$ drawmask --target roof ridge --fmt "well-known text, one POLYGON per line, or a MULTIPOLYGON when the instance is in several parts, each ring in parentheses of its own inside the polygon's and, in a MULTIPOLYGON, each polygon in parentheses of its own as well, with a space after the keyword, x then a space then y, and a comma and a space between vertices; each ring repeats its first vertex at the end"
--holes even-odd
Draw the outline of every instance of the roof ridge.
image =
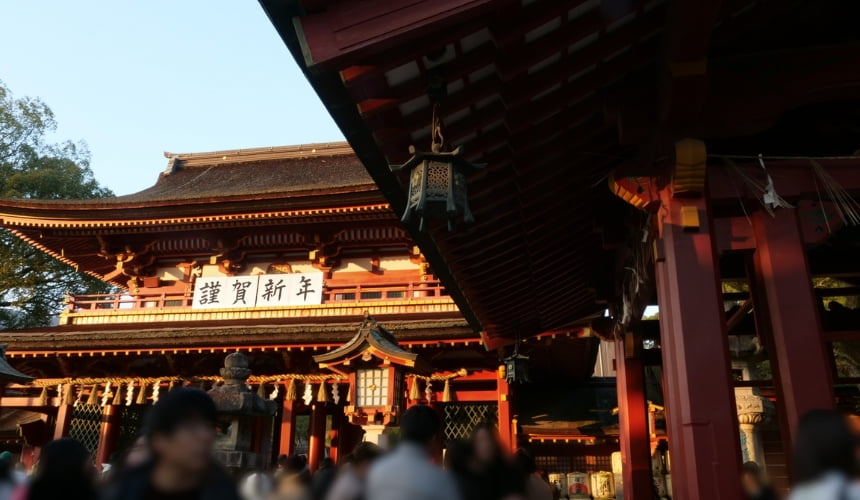
POLYGON ((281 159, 295 159, 306 158, 318 155, 327 156, 355 155, 354 151, 347 142, 313 143, 307 144, 213 151, 207 152, 178 153, 164 152, 164 156, 168 159, 168 166, 165 173, 170 173, 180 167, 189 166, 211 165, 216 162, 233 163, 241 163, 255 161, 281 159))

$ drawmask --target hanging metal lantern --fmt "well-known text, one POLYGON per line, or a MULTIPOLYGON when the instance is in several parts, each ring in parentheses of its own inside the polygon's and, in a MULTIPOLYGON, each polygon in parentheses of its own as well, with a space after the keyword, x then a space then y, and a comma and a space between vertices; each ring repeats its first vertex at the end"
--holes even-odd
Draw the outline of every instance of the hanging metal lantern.
POLYGON ((401 166, 391 165, 391 171, 407 170, 410 174, 409 194, 406 208, 401 221, 410 222, 413 213, 420 218, 419 230, 426 231, 428 218, 447 219, 449 231, 455 231, 456 220, 461 217, 466 223, 475 221, 468 206, 466 176, 475 171, 484 168, 485 164, 473 164, 462 158, 462 146, 445 153, 440 123, 434 111, 431 152, 419 152, 413 145, 408 148, 413 157, 401 166))
POLYGON ((528 368, 529 360, 528 356, 521 355, 516 352, 514 354, 504 359, 503 361, 505 368, 505 377, 508 384, 527 382, 529 382, 528 368))
POLYGON ((518 332, 514 342, 513 354, 502 360, 505 370, 505 378, 508 384, 530 382, 528 373, 529 357, 524 355, 519 354, 520 337, 518 332))

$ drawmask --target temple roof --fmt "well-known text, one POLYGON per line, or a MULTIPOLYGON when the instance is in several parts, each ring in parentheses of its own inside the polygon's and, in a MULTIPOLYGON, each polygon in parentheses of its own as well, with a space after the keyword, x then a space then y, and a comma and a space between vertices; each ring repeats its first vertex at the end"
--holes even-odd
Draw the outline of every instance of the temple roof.
MULTIPOLYGON (((101 353, 112 350, 128 352, 173 349, 209 349, 224 346, 270 346, 308 344, 338 346, 354 337, 355 328, 354 317, 328 317, 324 325, 303 320, 205 320, 180 324, 121 324, 69 325, 0 332, 0 342, 8 342, 13 348, 11 354, 17 356, 22 353, 37 354, 55 353, 59 351, 101 353)), ((452 315, 412 315, 407 317, 393 314, 384 316, 387 324, 397 329, 399 336, 408 343, 422 343, 462 339, 476 340, 475 334, 462 319, 452 315)))
MULTIPOLYGON (((396 221, 396 217, 360 161, 348 144, 341 142, 200 153, 165 154, 169 164, 153 186, 134 194, 100 199, 76 200, 0 199, 0 225, 32 246, 84 272, 120 287, 126 287, 125 276, 119 276, 112 254, 127 249, 140 256, 150 250, 161 258, 168 254, 162 249, 182 249, 177 257, 185 258, 202 253, 209 254, 223 234, 232 231, 228 237, 241 238, 255 233, 298 234, 300 224, 310 235, 355 221, 371 224, 396 221)), ((296 246, 303 251, 307 245, 301 243, 296 246)))
POLYGON ((169 163, 153 186, 133 194, 98 199, 64 200, 0 199, 0 211, 11 209, 40 209, 89 210, 96 208, 130 208, 238 200, 257 200, 290 196, 376 190, 376 186, 361 163, 346 142, 329 143, 182 154, 165 153, 169 163))

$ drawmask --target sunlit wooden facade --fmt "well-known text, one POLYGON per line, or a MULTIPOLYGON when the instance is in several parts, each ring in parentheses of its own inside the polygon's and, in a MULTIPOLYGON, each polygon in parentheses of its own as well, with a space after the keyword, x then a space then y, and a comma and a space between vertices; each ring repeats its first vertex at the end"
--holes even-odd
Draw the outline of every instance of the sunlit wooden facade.
MULTIPOLYGON (((313 468, 326 453, 335 458, 362 438, 362 428, 353 424, 355 383, 344 371, 313 360, 350 342, 368 315, 392 334, 400 349, 416 354, 427 368, 419 373, 406 369, 399 393, 389 405, 396 412, 420 401, 434 405, 446 419, 446 439, 465 436, 481 419, 497 420, 503 440, 511 447, 517 438, 516 413, 509 388, 498 368, 501 352, 487 349, 479 334, 470 327, 362 165, 346 144, 338 143, 221 152, 168 155, 168 166, 153 187, 132 195, 89 201, 2 200, 0 210, 3 227, 33 246, 116 287, 114 294, 68 297, 56 327, 2 332, 0 339, 9 345, 6 356, 14 367, 35 378, 34 383, 11 385, 0 401, 6 424, 6 447, 31 464, 42 444, 54 437, 73 435, 91 448, 98 463, 105 463, 134 438, 143 411, 164 391, 179 383, 212 388, 226 354, 239 350, 250 356, 251 386, 261 396, 279 402, 271 444, 264 429, 258 429, 255 453, 308 453, 313 468), (239 304, 230 285, 252 282, 261 289, 272 278, 285 279, 293 276, 321 278, 316 302, 301 305, 265 304, 248 284, 239 304), (219 297, 225 304, 202 304, 201 289, 216 283, 224 284, 219 297)), ((528 350, 545 369, 534 370, 539 379, 561 378, 586 383, 598 341, 588 330, 574 329, 530 341, 528 350)), ((594 436, 575 432, 570 447, 560 453, 591 453, 594 436)), ((600 440, 606 454, 617 448, 617 440, 600 440)))
POLYGON ((449 0, 440 2, 317 0, 259 1, 294 58, 394 208, 405 210, 408 179, 388 169, 409 159, 409 145, 427 149, 437 119, 448 148, 462 147, 467 160, 488 165, 468 177, 469 203, 476 222, 450 233, 442 220, 422 234, 414 224, 406 226, 465 317, 492 345, 507 346, 520 339, 584 325, 615 341, 624 498, 653 498, 653 480, 669 474, 674 499, 740 498, 739 467, 745 459, 760 462, 780 489, 789 485, 794 426, 805 410, 838 407, 856 413, 857 321, 856 200, 860 187, 858 171, 858 51, 854 27, 847 20, 859 7, 836 1, 771 3, 756 1, 449 0), (665 445, 654 439, 649 423, 654 406, 665 406, 665 445), (672 460, 654 473, 654 454, 668 448, 672 460), (659 305, 659 321, 640 321, 646 305, 659 305))

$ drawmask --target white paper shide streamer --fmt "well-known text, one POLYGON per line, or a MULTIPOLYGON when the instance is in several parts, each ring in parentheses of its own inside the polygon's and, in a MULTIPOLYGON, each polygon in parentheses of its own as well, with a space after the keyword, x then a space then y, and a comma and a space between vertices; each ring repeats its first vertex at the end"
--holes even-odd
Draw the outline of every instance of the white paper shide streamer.
POLYGON ((127 386, 126 394, 125 399, 125 406, 131 406, 133 402, 134 390, 134 384, 130 382, 127 386))
POLYGON ((100 406, 103 407, 107 405, 111 400, 113 396, 111 382, 107 382, 101 398, 100 406))
POLYGON ((306 381, 304 391, 302 398, 306 406, 310 405, 313 399, 312 388, 312 384, 306 381))
POLYGON ((332 400, 334 404, 339 404, 340 398, 339 389, 339 385, 337 381, 338 380, 335 380, 332 385, 332 400))
POLYGON ((156 380, 153 386, 152 395, 152 399, 153 403, 157 402, 159 398, 159 396, 161 380, 156 380))

